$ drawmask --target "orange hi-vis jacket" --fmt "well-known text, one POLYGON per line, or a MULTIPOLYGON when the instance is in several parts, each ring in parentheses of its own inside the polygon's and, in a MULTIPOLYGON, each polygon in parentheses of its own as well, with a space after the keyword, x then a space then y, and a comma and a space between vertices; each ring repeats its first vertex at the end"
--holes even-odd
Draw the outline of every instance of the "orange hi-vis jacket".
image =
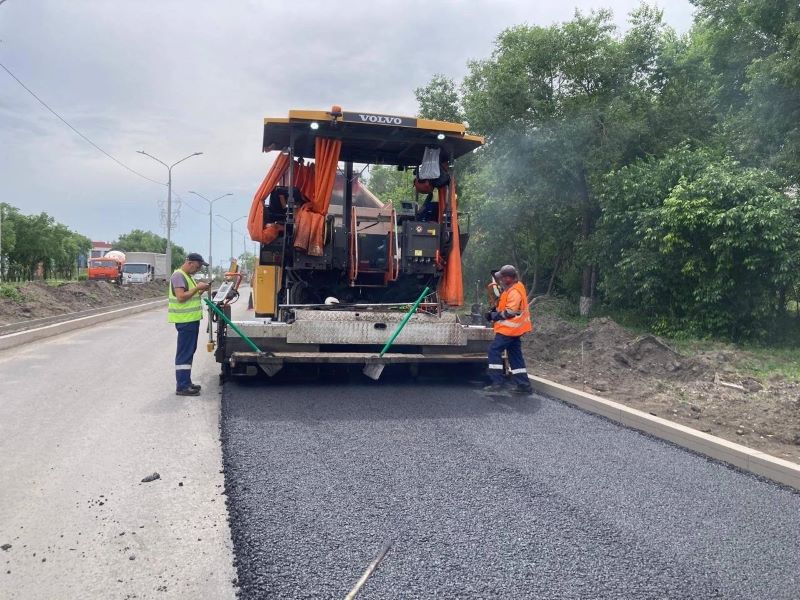
POLYGON ((517 282, 501 294, 496 310, 504 317, 502 321, 496 321, 493 327, 495 332, 507 336, 518 337, 532 330, 532 326, 525 287, 521 282, 517 282))

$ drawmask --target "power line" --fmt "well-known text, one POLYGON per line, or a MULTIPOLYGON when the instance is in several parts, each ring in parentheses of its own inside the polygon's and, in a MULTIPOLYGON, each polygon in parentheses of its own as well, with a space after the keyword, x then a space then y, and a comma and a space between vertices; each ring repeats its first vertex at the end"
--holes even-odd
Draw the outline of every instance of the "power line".
POLYGON ((14 80, 43 106, 74 132, 92 146, 106 156, 130 172, 146 180, 166 187, 166 183, 160 182, 150 178, 142 174, 128 166, 114 156, 107 152, 78 130, 68 122, 30 89, 13 73, 4 65, 1 62, 0 65, 14 80))
POLYGON ((215 219, 212 222, 217 229, 222 232, 227 233, 230 231, 229 227, 223 226, 215 219))
POLYGON ((192 205, 186 200, 180 197, 177 193, 173 191, 173 194, 177 197, 188 207, 195 212, 199 214, 206 215, 208 214, 207 211, 202 210, 197 208, 192 205))

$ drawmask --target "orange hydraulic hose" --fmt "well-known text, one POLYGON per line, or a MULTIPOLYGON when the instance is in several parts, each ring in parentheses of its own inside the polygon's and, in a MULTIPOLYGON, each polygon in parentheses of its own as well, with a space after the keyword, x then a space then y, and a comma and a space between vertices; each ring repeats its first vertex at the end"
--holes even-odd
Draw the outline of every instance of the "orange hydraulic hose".
MULTIPOLYGON (((268 243, 265 238, 272 235, 274 228, 271 228, 269 234, 264 224, 264 202, 267 197, 272 191, 288 168, 289 162, 289 155, 279 154, 276 158, 262 183, 258 189, 253 199, 248 217, 247 225, 250 236, 253 241, 264 243, 268 243)), ((278 237, 276 233, 272 238, 278 237)))
POLYGON ((447 257, 443 275, 439 284, 438 294, 442 302, 451 306, 462 306, 464 302, 462 268, 457 205, 457 197, 455 177, 451 174, 449 186, 439 188, 439 223, 444 225, 445 204, 449 198, 451 214, 452 238, 451 249, 447 257))

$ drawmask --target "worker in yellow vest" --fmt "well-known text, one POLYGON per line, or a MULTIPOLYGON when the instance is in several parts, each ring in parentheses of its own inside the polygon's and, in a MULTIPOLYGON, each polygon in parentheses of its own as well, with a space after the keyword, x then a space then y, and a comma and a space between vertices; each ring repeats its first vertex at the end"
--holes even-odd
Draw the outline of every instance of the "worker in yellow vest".
POLYGON ((192 276, 204 266, 209 266, 199 253, 190 253, 186 258, 183 265, 172 274, 168 292, 168 321, 175 324, 178 335, 175 362, 176 394, 182 396, 198 396, 202 387, 191 382, 191 372, 193 357, 197 347, 200 321, 204 315, 200 295, 210 287, 209 283, 195 281, 192 276))
POLYGON ((515 385, 511 392, 528 395, 532 390, 528 377, 521 346, 521 337, 532 329, 526 289, 519 279, 517 268, 511 265, 504 265, 495 275, 495 279, 504 287, 495 310, 488 312, 485 318, 494 324, 495 338, 488 350, 488 371, 491 384, 483 389, 489 393, 502 391, 504 387, 502 352, 507 352, 512 380, 515 385))

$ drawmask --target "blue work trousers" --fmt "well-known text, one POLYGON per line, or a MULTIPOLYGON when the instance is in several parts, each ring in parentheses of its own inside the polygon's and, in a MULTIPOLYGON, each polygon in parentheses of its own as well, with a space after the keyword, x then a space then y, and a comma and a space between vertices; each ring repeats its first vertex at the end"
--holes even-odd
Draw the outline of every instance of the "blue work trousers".
POLYGON ((177 332, 177 345, 175 361, 176 391, 186 390, 192 384, 191 379, 191 372, 193 357, 197 347, 199 332, 200 320, 186 323, 176 323, 175 325, 177 332))
POLYGON ((502 354, 505 349, 507 351, 510 368, 510 372, 513 380, 517 385, 528 387, 530 383, 528 379, 526 367, 521 347, 521 336, 509 336, 497 333, 488 351, 488 371, 492 384, 503 384, 503 363, 502 354))

